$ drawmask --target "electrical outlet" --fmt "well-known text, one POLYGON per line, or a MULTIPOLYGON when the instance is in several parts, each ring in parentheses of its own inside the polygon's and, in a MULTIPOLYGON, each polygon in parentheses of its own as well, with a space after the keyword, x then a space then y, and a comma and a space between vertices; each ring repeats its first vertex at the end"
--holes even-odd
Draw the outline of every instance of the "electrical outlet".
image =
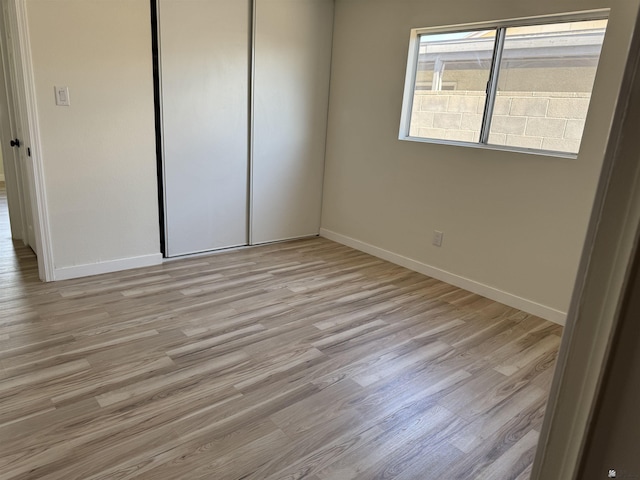
POLYGON ((440 247, 442 246, 443 236, 443 232, 439 231, 435 230, 437 231, 434 231, 432 243, 435 246, 440 247))

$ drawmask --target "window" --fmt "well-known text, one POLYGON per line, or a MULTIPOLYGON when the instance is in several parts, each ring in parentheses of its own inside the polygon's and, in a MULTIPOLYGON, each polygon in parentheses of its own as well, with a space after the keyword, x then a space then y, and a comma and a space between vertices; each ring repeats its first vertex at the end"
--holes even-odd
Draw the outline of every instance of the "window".
POLYGON ((400 138, 408 140, 481 144, 500 148, 536 150, 571 156, 578 152, 607 22, 599 12, 600 17, 563 17, 562 22, 546 23, 534 20, 508 22, 490 27, 443 29, 417 29, 413 31, 400 138))

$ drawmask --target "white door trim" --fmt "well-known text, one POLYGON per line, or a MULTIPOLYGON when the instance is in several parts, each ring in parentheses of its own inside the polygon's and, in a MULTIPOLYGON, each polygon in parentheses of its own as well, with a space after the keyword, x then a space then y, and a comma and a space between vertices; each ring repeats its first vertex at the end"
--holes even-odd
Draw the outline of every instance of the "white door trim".
POLYGON ((22 112, 27 121, 31 143, 31 160, 33 164, 33 177, 32 194, 34 229, 38 253, 38 264, 39 276, 42 281, 54 281, 54 268, 48 205, 47 201, 44 174, 44 167, 41 152, 41 140, 36 102, 35 86, 26 5, 26 0, 11 0, 9 12, 15 15, 17 30, 17 46, 21 60, 21 71, 24 83, 25 102, 26 112, 22 112))

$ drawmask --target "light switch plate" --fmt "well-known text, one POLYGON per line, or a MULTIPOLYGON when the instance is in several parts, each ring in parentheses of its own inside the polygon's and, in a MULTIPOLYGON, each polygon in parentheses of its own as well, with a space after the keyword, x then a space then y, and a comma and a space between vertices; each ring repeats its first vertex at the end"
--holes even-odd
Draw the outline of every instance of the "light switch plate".
POLYGON ((70 106, 69 88, 65 86, 55 86, 54 88, 55 92, 56 104, 58 106, 70 106))

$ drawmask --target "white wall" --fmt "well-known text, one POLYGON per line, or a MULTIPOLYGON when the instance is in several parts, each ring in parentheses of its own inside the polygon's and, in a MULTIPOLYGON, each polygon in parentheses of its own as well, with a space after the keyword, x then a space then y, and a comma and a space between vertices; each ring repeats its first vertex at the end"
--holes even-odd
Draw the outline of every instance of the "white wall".
POLYGON ((154 113, 149 0, 27 0, 28 17, 36 85, 37 107, 42 135, 42 152, 50 218, 56 278, 86 274, 160 260, 155 154, 154 113), (53 85, 64 85, 70 88, 71 107, 55 107, 53 85))
POLYGON ((561 322, 571 295, 633 25, 625 19, 631 4, 637 5, 638 0, 543 0, 536 2, 457 0, 437 4, 412 0, 337 0, 322 226, 325 235, 412 262, 449 279, 497 295, 502 300, 561 322), (410 28, 486 21, 608 7, 614 4, 581 150, 578 160, 452 146, 398 141, 398 133, 410 28), (436 229, 445 232, 443 247, 431 247, 432 232, 436 229))

